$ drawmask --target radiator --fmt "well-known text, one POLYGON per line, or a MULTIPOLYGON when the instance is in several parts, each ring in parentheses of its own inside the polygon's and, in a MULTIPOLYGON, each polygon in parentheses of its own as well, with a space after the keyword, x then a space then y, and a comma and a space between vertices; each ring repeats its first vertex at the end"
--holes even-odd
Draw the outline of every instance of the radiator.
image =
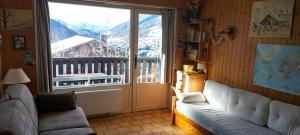
POLYGON ((83 109, 86 115, 94 115, 99 114, 116 112, 121 111, 122 107, 122 90, 120 89, 109 89, 107 90, 96 90, 90 91, 76 92, 77 101, 77 105, 83 109))

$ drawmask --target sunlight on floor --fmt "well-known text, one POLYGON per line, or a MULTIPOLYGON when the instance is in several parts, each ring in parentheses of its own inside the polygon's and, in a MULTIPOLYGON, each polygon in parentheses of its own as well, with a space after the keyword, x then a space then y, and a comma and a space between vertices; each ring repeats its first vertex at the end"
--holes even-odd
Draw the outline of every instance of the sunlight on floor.
POLYGON ((155 110, 136 112, 117 115, 110 116, 106 117, 95 118, 89 119, 91 126, 98 134, 99 135, 187 135, 187 133, 179 128, 173 125, 172 125, 170 112, 166 109, 158 109, 160 110, 155 110))

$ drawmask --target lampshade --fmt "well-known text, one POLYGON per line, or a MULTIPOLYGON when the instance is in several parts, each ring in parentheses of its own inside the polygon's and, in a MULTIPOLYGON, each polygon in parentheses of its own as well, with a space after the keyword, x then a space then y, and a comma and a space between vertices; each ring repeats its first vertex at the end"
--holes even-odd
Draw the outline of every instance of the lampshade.
POLYGON ((24 69, 19 68, 15 68, 13 69, 9 69, 9 70, 5 76, 3 80, 3 84, 15 84, 26 83, 31 81, 23 70, 24 69))

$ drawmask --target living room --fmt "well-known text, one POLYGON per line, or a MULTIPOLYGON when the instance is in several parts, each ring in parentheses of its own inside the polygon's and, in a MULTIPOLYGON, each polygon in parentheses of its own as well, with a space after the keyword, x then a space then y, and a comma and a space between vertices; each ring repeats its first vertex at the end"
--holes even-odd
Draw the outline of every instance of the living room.
POLYGON ((148 134, 245 134, 277 134, 296 135, 300 134, 300 56, 300 26, 300 0, 232 0, 226 1, 214 0, 70 0, 0 0, 0 96, 0 121, 24 120, 18 124, 9 125, 0 123, 0 134, 148 134), (11 109, 27 113, 27 116, 12 113, 11 109))

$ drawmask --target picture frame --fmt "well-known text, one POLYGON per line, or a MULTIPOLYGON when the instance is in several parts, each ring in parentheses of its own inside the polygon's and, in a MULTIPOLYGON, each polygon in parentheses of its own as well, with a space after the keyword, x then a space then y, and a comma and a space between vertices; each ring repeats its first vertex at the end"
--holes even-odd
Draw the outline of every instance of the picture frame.
POLYGON ((33 12, 32 10, 14 9, 10 9, 0 8, 0 30, 16 30, 29 31, 33 30, 34 26, 34 21, 33 12))
POLYGON ((251 21, 249 31, 249 37, 264 37, 285 38, 290 38, 292 29, 293 21, 294 6, 295 0, 264 0, 262 1, 257 1, 253 3, 252 11, 251 16, 251 21))
POLYGON ((26 49, 26 41, 25 36, 14 36, 13 39, 13 46, 15 50, 22 50, 26 49))

